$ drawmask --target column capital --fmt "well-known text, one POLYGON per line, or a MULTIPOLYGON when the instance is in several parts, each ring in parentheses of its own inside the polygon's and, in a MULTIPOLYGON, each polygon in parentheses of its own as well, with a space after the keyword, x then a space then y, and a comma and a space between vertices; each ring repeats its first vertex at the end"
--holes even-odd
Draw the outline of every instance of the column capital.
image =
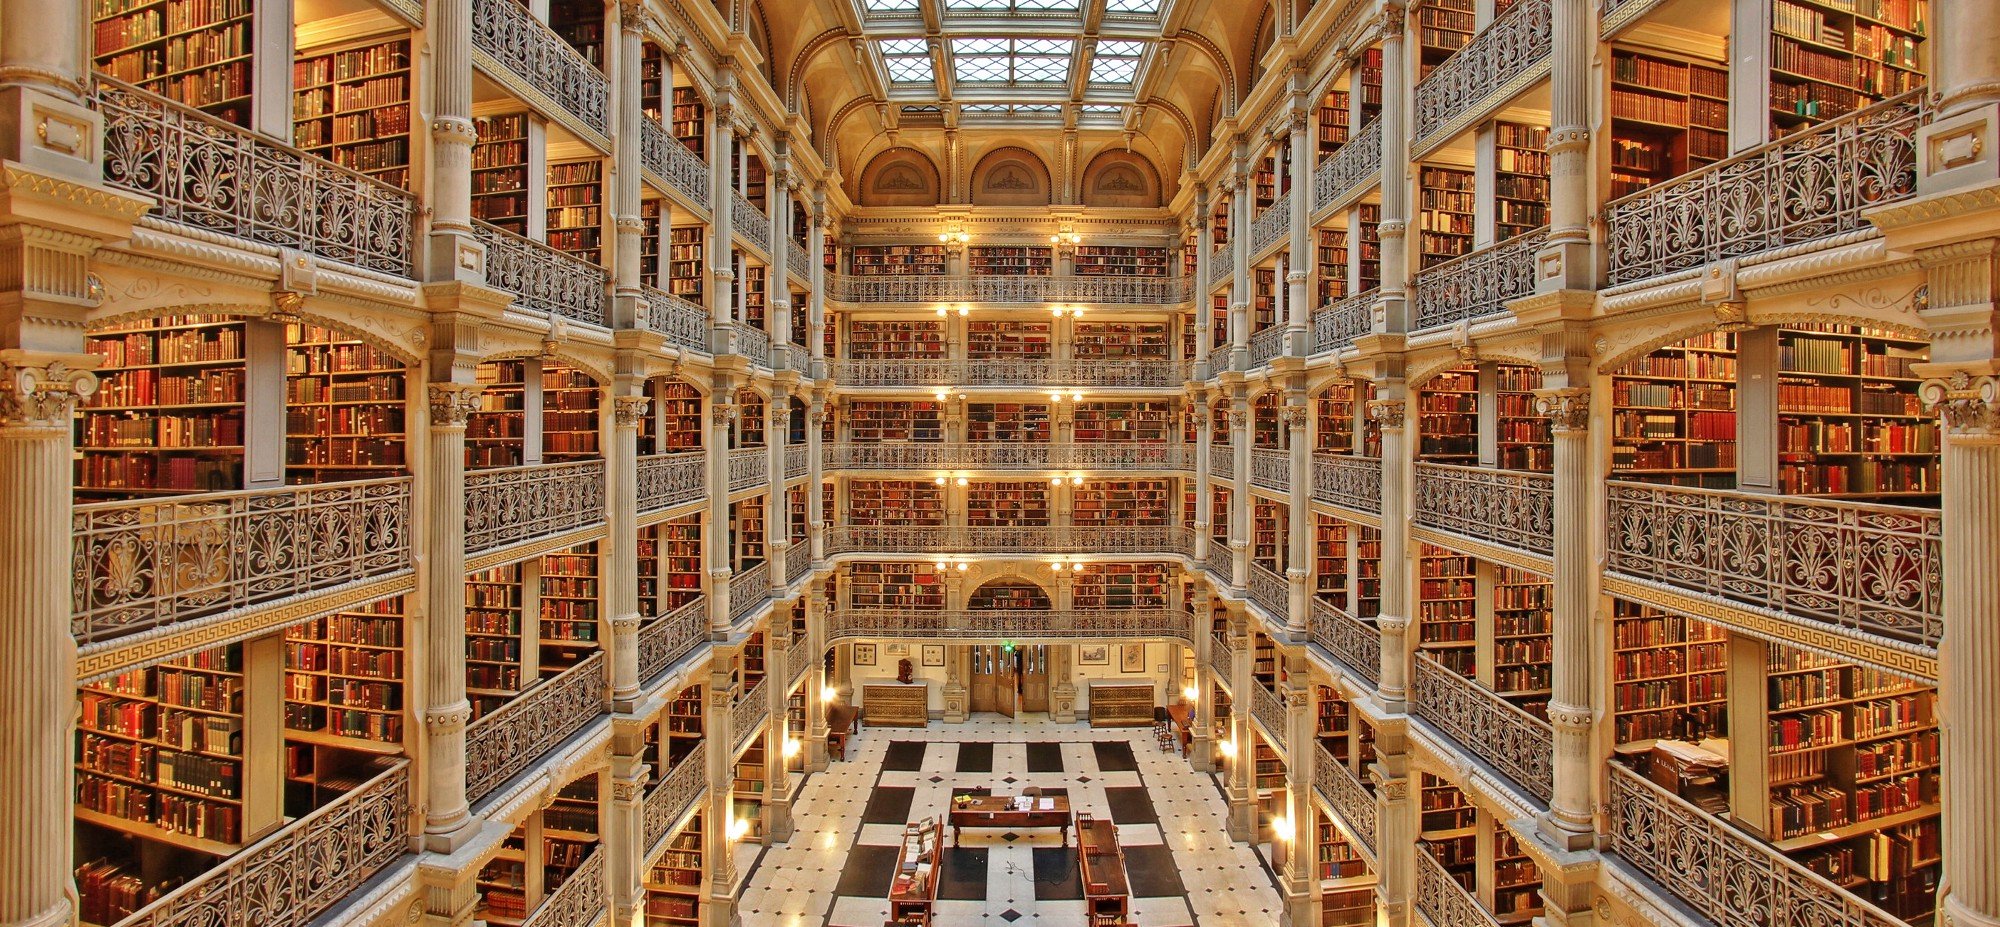
POLYGON ((1305 429, 1310 422, 1310 411, 1302 405, 1287 404, 1280 409, 1280 419, 1290 430, 1297 431, 1305 429))
POLYGON ((1370 420, 1383 429, 1402 429, 1405 424, 1405 401, 1398 399, 1377 399, 1368 401, 1367 411, 1370 420))
POLYGON ((96 393, 97 381, 89 366, 95 363, 92 357, 49 354, 9 349, 0 352, 0 427, 69 430, 78 403, 96 393))
POLYGON ((484 387, 477 384, 447 383, 431 383, 427 388, 429 414, 432 425, 438 427, 464 428, 471 414, 479 410, 479 398, 484 387))
POLYGON ((1962 444, 2000 444, 2000 374, 1973 374, 1965 370, 1958 370, 1945 377, 1929 379, 1921 384, 1919 391, 1925 405, 1939 413, 1945 426, 1947 439, 1962 444))
POLYGON ((618 427, 635 428, 641 424, 650 408, 651 402, 650 398, 643 396, 622 396, 614 398, 614 420, 618 427))
POLYGON ((1583 432, 1587 430, 1590 417, 1589 389, 1581 387, 1568 388, 1544 389, 1534 391, 1537 412, 1550 418, 1553 430, 1557 433, 1583 432))

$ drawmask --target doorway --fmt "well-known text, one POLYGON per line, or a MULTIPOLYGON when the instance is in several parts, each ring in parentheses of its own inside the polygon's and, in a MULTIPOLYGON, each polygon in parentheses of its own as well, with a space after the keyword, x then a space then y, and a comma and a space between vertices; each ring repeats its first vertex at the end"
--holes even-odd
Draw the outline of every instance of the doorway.
POLYGON ((972 666, 970 693, 970 710, 974 712, 996 712, 1009 717, 1017 716, 1020 702, 1020 678, 1017 654, 1010 649, 999 645, 977 645, 971 648, 972 666))

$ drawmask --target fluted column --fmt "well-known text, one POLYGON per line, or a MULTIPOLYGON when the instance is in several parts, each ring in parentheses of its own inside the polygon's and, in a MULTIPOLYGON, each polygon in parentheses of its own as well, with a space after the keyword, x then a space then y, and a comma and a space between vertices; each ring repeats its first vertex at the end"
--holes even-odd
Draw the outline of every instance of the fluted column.
POLYGON ((790 393, 786 385, 781 384, 774 387, 771 401, 766 405, 767 493, 767 539, 765 555, 769 564, 766 573, 771 598, 782 598, 784 590, 788 588, 786 564, 791 543, 785 472, 785 460, 791 418, 790 393))
POLYGON ((769 717, 767 724, 765 759, 766 794, 764 800, 764 844, 787 843, 793 834, 792 803, 786 746, 799 732, 790 729, 787 706, 790 679, 786 679, 790 648, 801 643, 793 637, 789 609, 774 610, 767 639, 766 665, 771 673, 766 689, 769 717))
POLYGON ((1401 6, 1385 5, 1382 15, 1383 101, 1380 119, 1382 130, 1381 221, 1378 227, 1381 251, 1380 272, 1380 295, 1390 303, 1389 331, 1407 331, 1402 303, 1407 298, 1410 270, 1407 230, 1411 216, 1410 196, 1409 131, 1413 86, 1406 58, 1405 11, 1401 6))
POLYGON ((714 354, 733 352, 735 347, 734 332, 737 281, 734 266, 734 247, 732 166, 735 160, 734 87, 733 59, 726 59, 717 70, 713 117, 709 129, 709 153, 711 218, 708 243, 704 253, 709 266, 710 285, 703 290, 715 332, 711 339, 711 349, 714 354))
POLYGON ((1378 846, 1384 848, 1375 891, 1379 910, 1377 923, 1388 925, 1416 924, 1421 922, 1408 915, 1409 902, 1414 892, 1416 849, 1419 832, 1420 811, 1411 799, 1411 773, 1391 776, 1383 765, 1377 765, 1368 772, 1374 784, 1378 819, 1377 834, 1378 846), (1390 848, 1408 848, 1399 852, 1390 848))
POLYGON ((737 648, 717 649, 714 653, 706 692, 707 704, 704 734, 708 789, 705 803, 703 835, 707 895, 701 907, 703 927, 736 927, 734 884, 737 876, 732 852, 736 842, 732 835, 734 819, 732 791, 736 736, 733 723, 733 703, 736 695, 729 670, 736 660, 737 648))
POLYGON ((1590 395, 1588 389, 1575 387, 1536 391, 1537 407, 1551 419, 1553 436, 1554 500, 1552 619, 1552 693, 1547 712, 1554 729, 1553 799, 1540 829, 1558 848, 1573 851, 1589 847, 1594 829, 1593 809, 1597 771, 1592 742, 1592 723, 1594 576, 1593 529, 1590 500, 1597 486, 1590 469, 1590 395))
POLYGON ((1251 230, 1255 209, 1255 198, 1246 139, 1239 136, 1236 143, 1232 177, 1233 191, 1231 203, 1230 248, 1233 256, 1234 270, 1230 303, 1230 346, 1229 369, 1239 371, 1248 369, 1252 320, 1249 308, 1253 298, 1254 277, 1250 261, 1251 230))
POLYGON ((1204 382, 1213 375, 1210 353, 1213 341, 1212 325, 1211 290, 1213 277, 1209 189, 1204 183, 1194 187, 1192 229, 1195 255, 1192 297, 1193 355, 1189 358, 1191 379, 1204 382))
POLYGON ((429 213, 428 281, 484 280, 484 248, 472 236, 471 188, 472 152, 478 136, 472 117, 473 90, 472 34, 472 0, 430 0, 426 20, 430 56, 427 69, 431 86, 431 132, 430 192, 426 202, 429 213))
MULTIPOLYGON (((806 437, 808 457, 808 473, 806 487, 807 530, 814 563, 819 564, 825 560, 825 500, 822 488, 824 480, 824 454, 823 429, 830 413, 825 394, 815 390, 809 403, 806 437)), ((815 334, 812 339, 815 346, 822 342, 815 334)))
POLYGON ((613 745, 610 771, 611 797, 606 818, 606 876, 609 880, 615 924, 641 924, 645 901, 644 878, 647 867, 644 827, 644 803, 647 783, 654 773, 643 759, 647 747, 643 719, 623 714, 613 721, 613 745))
MULTIPOLYGON (((645 26, 645 7, 639 0, 619 0, 616 13, 618 36, 613 73, 616 134, 612 140, 612 188, 610 195, 617 239, 612 269, 615 288, 614 325, 625 329, 639 324, 640 265, 645 225, 641 212, 641 176, 643 165, 641 120, 645 118, 641 104, 642 37, 645 26)), ((668 259, 663 246, 659 262, 664 265, 668 259)), ((671 227, 669 220, 662 218, 663 230, 671 227)), ((663 89, 670 99, 672 91, 663 89)))
POLYGON ((1314 558, 1312 527, 1310 452, 1311 448, 1309 396, 1301 389, 1289 390, 1281 415, 1288 442, 1288 482, 1286 576, 1288 583, 1288 609, 1286 633, 1294 643, 1306 640, 1310 610, 1310 581, 1314 558))
POLYGON ((472 713, 465 691, 465 444, 467 419, 478 408, 479 385, 451 382, 429 384, 429 451, 426 463, 428 534, 424 545, 427 661, 426 666, 428 702, 425 711, 426 751, 426 847, 436 852, 450 853, 478 830, 470 815, 466 794, 466 726, 472 713))
POLYGON ((1316 810, 1311 797, 1317 755, 1313 709, 1313 687, 1309 679, 1310 663, 1302 649, 1285 658, 1290 676, 1277 693, 1286 709, 1287 777, 1288 819, 1286 832, 1274 837, 1289 842, 1282 881, 1285 897, 1284 924, 1294 927, 1311 927, 1318 922, 1314 912, 1318 902, 1316 810))
POLYGON ((705 443, 708 461, 708 486, 709 514, 703 537, 708 556, 708 597, 711 629, 719 631, 731 625, 731 579, 733 571, 733 559, 730 541, 729 470, 731 431, 739 411, 734 401, 734 388, 730 378, 718 376, 709 405, 709 434, 705 443))
MULTIPOLYGON (((1316 141, 1311 131, 1313 110, 1301 94, 1289 115, 1290 145, 1289 175, 1290 193, 1288 271, 1284 282, 1287 288, 1286 353, 1301 357, 1311 354, 1310 315, 1314 308, 1309 282, 1317 251, 1310 219, 1313 211, 1312 171, 1316 141)), ((1295 68, 1293 80, 1305 80, 1305 72, 1295 68)))
POLYGON ((1237 590, 1236 597, 1241 598, 1248 583, 1251 549, 1251 502, 1249 493, 1253 438, 1250 428, 1253 413, 1251 402, 1241 385, 1234 388, 1229 412, 1234 478, 1231 485, 1230 506, 1231 523, 1230 542, 1232 553, 1232 587, 1237 590))
POLYGON ((1595 82, 1592 64, 1599 47, 1595 0, 1549 0, 1552 34, 1550 129, 1546 146, 1550 157, 1549 233, 1536 262, 1535 285, 1538 292, 1591 288, 1595 275, 1591 253, 1590 225, 1596 203, 1591 184, 1597 168, 1591 156, 1590 101, 1595 82))
POLYGON ((1415 606, 1411 599, 1409 562, 1407 557, 1411 460, 1405 428, 1405 391, 1400 381, 1380 383, 1378 394, 1386 398, 1370 401, 1367 413, 1380 430, 1382 453, 1381 601, 1377 625, 1382 635, 1379 697, 1386 709, 1401 712, 1407 697, 1409 663, 1407 634, 1415 606))
POLYGON ((809 585, 806 595, 807 630, 805 644, 813 656, 804 681, 804 699, 806 711, 806 769, 808 773, 823 771, 828 763, 826 744, 829 727, 826 715, 827 700, 824 695, 832 689, 832 680, 825 678, 824 659, 827 647, 827 602, 821 583, 809 585))
POLYGON ((1942 2, 1928 5, 1933 27, 1927 40, 1935 63, 1933 81, 1939 93, 1939 116, 1952 117, 2000 103, 2000 19, 1991 7, 1983 4, 1942 2))
POLYGON ((640 426, 649 411, 650 399, 636 393, 642 388, 643 380, 622 377, 618 388, 627 394, 614 397, 612 446, 606 462, 607 503, 606 522, 608 557, 604 568, 609 584, 605 603, 611 629, 610 667, 612 700, 619 711, 629 711, 642 696, 638 657, 638 630, 643 617, 639 610, 638 583, 639 576, 636 514, 638 510, 637 475, 637 446, 640 426))
MULTIPOLYGON (((1193 556, 1195 563, 1194 570, 1199 572, 1208 554, 1208 546, 1211 542, 1210 519, 1213 486, 1209 460, 1212 444, 1212 416, 1205 392, 1197 390, 1192 403, 1192 413, 1196 420, 1196 435, 1194 468, 1196 491, 1196 504, 1191 527, 1194 533, 1193 556)), ((1197 612, 1199 620, 1196 630, 1198 634, 1206 635, 1205 613, 1197 612)))
POLYGON ((792 217, 791 192, 796 180, 790 169, 789 145, 784 134, 780 133, 771 179, 770 214, 771 236, 769 277, 767 289, 770 306, 769 327, 774 345, 790 345, 792 341, 791 292, 789 281, 789 267, 792 217))
MULTIPOLYGON (((829 283, 825 271, 826 228, 825 186, 821 183, 814 186, 809 216, 807 254, 810 264, 805 270, 809 278, 807 350, 811 360, 807 377, 816 381, 828 377, 824 353, 825 337, 825 288, 829 283)), ((814 466, 818 466, 818 450, 813 452, 814 466)), ((810 485, 817 487, 819 483, 816 475, 810 485)))
POLYGON ((1228 795, 1229 802, 1228 833, 1232 840, 1240 842, 1255 842, 1257 837, 1257 809, 1253 775, 1257 737, 1252 721, 1253 687, 1257 684, 1253 675, 1254 652, 1251 644, 1247 611, 1239 605, 1232 607, 1228 623, 1228 636, 1233 649, 1233 661, 1230 668, 1231 716, 1231 739, 1235 746, 1235 755, 1229 758, 1228 795))
POLYGON ((1197 579, 1194 584, 1191 634, 1195 656, 1196 684, 1197 694, 1191 715, 1193 720, 1188 756, 1189 763, 1196 772, 1215 773, 1213 740, 1214 718, 1214 681, 1211 660, 1213 637, 1211 625, 1213 604, 1207 580, 1197 579))

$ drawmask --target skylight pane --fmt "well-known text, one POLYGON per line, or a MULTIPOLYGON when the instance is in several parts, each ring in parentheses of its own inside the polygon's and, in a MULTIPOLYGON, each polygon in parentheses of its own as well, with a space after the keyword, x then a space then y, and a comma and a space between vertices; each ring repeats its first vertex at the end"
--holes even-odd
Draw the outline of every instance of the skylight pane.
POLYGON ((960 81, 973 82, 1005 82, 1009 79, 1008 66, 1009 59, 1004 56, 989 56, 955 55, 953 61, 955 78, 960 81))
POLYGON ((1020 10, 1045 11, 1074 11, 1078 9, 1078 3, 1074 0, 1016 0, 1015 7, 1020 10))
POLYGON ((922 39, 905 38, 880 40, 878 44, 890 81, 894 83, 927 83, 933 81, 935 74, 927 42, 922 39))
POLYGON ((1113 13, 1156 14, 1160 11, 1160 0, 1107 0, 1106 11, 1113 13))
POLYGON ((1093 58, 1090 79, 1093 83, 1121 84, 1129 83, 1135 78, 1138 63, 1137 59, 1111 58, 1093 58))
POLYGON ((864 0, 864 8, 870 12, 901 12, 914 11, 918 9, 918 0, 864 0))
POLYGON ((1087 104, 1082 107, 1082 111, 1087 114, 1122 114, 1123 107, 1119 105, 1103 104, 1087 104))
POLYGON ((945 0, 945 9, 952 11, 1005 11, 1009 6, 1008 0, 945 0))
POLYGON ((1070 55, 1073 49, 1073 41, 1066 39, 1019 39, 1016 44, 1016 53, 1022 55, 1070 55))

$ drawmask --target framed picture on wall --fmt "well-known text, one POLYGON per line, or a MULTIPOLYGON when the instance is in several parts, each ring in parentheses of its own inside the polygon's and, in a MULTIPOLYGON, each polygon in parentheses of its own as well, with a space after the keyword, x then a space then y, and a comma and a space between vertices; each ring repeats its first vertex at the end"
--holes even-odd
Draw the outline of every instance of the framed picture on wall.
POLYGON ((884 652, 890 656, 903 656, 908 654, 909 650, 909 644, 897 642, 886 645, 884 652))
POLYGON ((1126 644, 1121 646, 1120 669, 1121 673, 1144 673, 1144 665, 1145 649, 1143 644, 1126 644))
POLYGON ((1079 646, 1078 659, 1078 665, 1109 665, 1108 645, 1100 644, 1087 644, 1079 646))
POLYGON ((873 666, 877 664, 877 657, 876 644, 854 644, 852 653, 854 666, 873 666))
POLYGON ((922 645, 922 665, 926 667, 942 667, 944 663, 944 645, 922 645))

